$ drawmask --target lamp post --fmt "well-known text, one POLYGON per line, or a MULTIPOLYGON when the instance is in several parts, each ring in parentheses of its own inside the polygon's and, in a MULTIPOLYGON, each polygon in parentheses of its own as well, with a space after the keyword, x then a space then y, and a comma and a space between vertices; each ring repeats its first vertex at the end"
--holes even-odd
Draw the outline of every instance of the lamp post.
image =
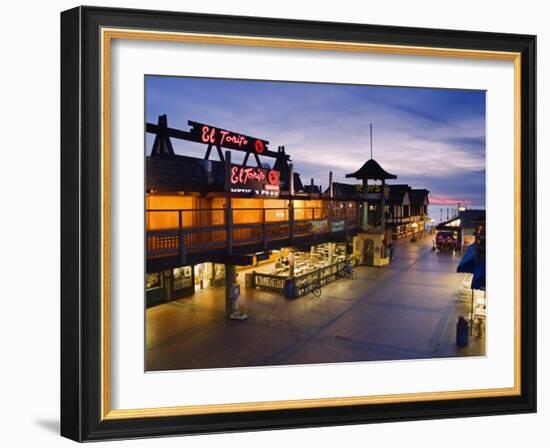
POLYGON ((416 237, 418 227, 418 223, 417 222, 413 222, 411 225, 411 226, 413 230, 413 235, 411 239, 412 242, 416 242, 417 238, 416 237))

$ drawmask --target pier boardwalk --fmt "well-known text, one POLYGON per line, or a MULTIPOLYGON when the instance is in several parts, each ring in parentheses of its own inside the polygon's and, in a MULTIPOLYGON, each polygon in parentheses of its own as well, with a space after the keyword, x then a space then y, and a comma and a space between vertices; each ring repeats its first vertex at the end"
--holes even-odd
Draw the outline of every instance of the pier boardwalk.
POLYGON ((415 242, 400 241, 395 244, 394 259, 390 266, 382 268, 360 266, 355 268, 357 278, 341 280, 324 286, 320 298, 311 295, 292 300, 284 299, 280 294, 242 288, 239 305, 250 317, 243 322, 224 319, 224 288, 211 288, 198 291, 193 296, 147 309, 146 354, 146 370, 193 369, 254 366, 413 359, 464 356, 485 356, 485 338, 472 335, 468 347, 458 348, 455 343, 455 325, 459 315, 469 315, 466 275, 455 272, 461 254, 432 252, 431 235, 415 242))

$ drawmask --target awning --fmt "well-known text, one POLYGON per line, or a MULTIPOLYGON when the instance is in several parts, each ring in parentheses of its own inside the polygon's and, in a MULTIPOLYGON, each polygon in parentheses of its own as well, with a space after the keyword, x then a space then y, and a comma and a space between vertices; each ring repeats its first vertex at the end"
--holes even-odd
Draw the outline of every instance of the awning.
POLYGON ((486 279, 486 275, 485 262, 483 261, 476 265, 474 269, 472 282, 471 285, 471 289, 485 290, 486 279))
POLYGON ((474 273, 475 264, 475 260, 476 244, 474 243, 467 248, 457 268, 457 273, 474 273))

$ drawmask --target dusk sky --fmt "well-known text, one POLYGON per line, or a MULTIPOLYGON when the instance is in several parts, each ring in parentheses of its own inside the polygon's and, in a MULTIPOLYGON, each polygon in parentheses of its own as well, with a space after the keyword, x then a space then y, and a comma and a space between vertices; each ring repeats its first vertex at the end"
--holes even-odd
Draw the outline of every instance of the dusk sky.
MULTIPOLYGON (((351 183, 354 179, 345 179, 345 174, 356 171, 370 156, 369 123, 373 123, 373 157, 388 171, 399 176, 393 183, 406 183, 415 188, 427 188, 430 192, 430 204, 454 206, 459 201, 467 205, 485 206, 485 91, 346 85, 332 84, 233 80, 197 78, 146 76, 146 122, 157 123, 158 115, 167 114, 169 127, 188 130, 187 120, 197 121, 269 141, 269 149, 276 151, 279 145, 284 145, 304 183, 309 183, 311 177, 325 189, 328 185, 328 171, 333 170, 335 181, 351 183)), ((203 157, 206 145, 175 139, 171 139, 176 154, 203 157)), ((146 134, 146 153, 151 152, 154 135, 146 134)), ((242 157, 233 152, 234 160, 241 161, 242 157)), ((262 158, 264 162, 273 163, 274 159, 262 158)), ((214 150, 211 158, 218 160, 214 150)))

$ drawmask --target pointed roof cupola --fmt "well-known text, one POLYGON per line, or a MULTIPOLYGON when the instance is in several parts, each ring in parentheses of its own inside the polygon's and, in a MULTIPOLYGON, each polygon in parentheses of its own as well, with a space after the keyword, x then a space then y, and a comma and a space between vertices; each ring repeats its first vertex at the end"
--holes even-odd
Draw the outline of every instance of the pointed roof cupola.
POLYGON ((346 178, 354 178, 362 180, 379 180, 396 179, 397 176, 387 172, 382 168, 378 162, 371 158, 366 162, 363 165, 359 170, 353 173, 346 174, 346 178))

